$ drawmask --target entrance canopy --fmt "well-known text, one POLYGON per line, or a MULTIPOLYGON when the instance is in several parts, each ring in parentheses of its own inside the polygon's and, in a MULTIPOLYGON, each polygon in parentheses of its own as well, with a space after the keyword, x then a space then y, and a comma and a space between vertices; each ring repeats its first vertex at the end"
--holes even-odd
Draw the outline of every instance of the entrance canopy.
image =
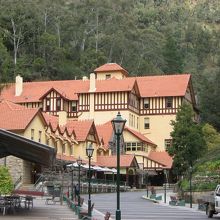
POLYGON ((33 141, 22 136, 15 134, 5 130, 0 129, 0 158, 2 158, 11 155, 28 161, 38 163, 45 166, 51 166, 53 163, 56 156, 56 151, 55 149, 41 143, 33 141))

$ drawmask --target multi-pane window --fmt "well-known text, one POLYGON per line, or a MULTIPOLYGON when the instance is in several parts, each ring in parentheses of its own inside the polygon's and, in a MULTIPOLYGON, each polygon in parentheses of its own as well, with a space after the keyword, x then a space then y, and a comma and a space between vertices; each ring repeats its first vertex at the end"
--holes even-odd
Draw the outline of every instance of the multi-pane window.
POLYGON ((31 129, 31 140, 34 140, 34 129, 31 129))
POLYGON ((164 141, 165 149, 169 148, 170 146, 171 148, 172 143, 172 139, 165 139, 164 141))
POLYGON ((61 98, 57 98, 56 103, 56 110, 59 111, 61 110, 61 98))
POLYGON ((50 99, 48 97, 46 100, 46 111, 50 111, 50 99))
POLYGON ((144 129, 149 129, 150 127, 150 119, 148 118, 144 118, 144 129))
POLYGON ((166 97, 165 102, 165 107, 168 108, 172 108, 173 106, 173 101, 172 97, 166 97))
POLYGON ((74 100, 71 104, 71 110, 72 112, 76 112, 77 110, 77 105, 75 101, 74 100))
POLYGON ((39 131, 39 136, 38 140, 41 144, 42 132, 43 131, 39 131))
POLYGON ((149 109, 150 107, 149 98, 145 98, 144 101, 144 109, 149 109))
POLYGON ((142 151, 143 149, 143 143, 139 142, 128 142, 126 143, 125 144, 125 151, 142 151))

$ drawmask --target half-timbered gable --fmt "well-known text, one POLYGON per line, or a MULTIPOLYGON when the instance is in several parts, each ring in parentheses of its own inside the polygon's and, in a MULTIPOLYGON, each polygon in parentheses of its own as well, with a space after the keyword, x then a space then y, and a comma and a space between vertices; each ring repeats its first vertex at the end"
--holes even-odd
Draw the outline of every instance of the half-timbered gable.
POLYGON ((62 95, 53 88, 51 88, 44 96, 40 98, 42 101, 42 109, 44 112, 48 112, 48 113, 53 115, 57 115, 57 112, 67 110, 66 108, 65 110, 65 105, 67 101, 62 95))

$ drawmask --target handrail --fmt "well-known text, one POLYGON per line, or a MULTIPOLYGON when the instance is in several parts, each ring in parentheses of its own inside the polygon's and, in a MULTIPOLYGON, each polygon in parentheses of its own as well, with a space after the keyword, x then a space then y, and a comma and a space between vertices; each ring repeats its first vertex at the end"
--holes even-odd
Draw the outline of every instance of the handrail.
POLYGON ((22 176, 21 176, 15 181, 14 185, 14 189, 16 189, 16 188, 22 180, 22 176))

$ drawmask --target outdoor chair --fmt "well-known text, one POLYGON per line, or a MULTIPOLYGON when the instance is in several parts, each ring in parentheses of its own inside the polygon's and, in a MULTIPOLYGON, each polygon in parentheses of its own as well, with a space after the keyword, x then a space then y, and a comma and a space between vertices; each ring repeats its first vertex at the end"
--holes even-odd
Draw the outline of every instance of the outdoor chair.
MULTIPOLYGON (((88 215, 88 210, 82 209, 80 209, 78 215, 79 219, 89 219, 90 217, 88 215)), ((94 202, 91 206, 91 213, 92 213, 94 206, 94 202)))

